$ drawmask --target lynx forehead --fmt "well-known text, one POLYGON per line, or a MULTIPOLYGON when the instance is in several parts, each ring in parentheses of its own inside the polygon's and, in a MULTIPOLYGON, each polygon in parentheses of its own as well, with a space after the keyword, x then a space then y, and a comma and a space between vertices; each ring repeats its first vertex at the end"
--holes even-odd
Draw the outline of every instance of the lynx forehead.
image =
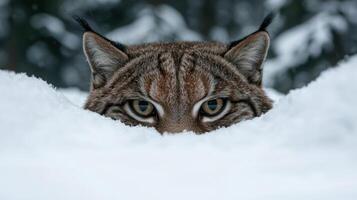
POLYGON ((268 18, 263 24, 259 30, 240 41, 229 44, 224 44, 216 42, 187 42, 157 43, 129 46, 125 46, 111 41, 92 30, 85 21, 79 20, 86 29, 83 39, 84 51, 92 71, 91 91, 86 103, 85 108, 122 122, 128 125, 142 125, 156 128, 160 133, 167 132, 174 133, 186 130, 201 133, 213 130, 222 127, 226 127, 238 122, 258 116, 268 111, 271 107, 271 101, 265 94, 261 87, 262 73, 262 64, 266 56, 269 44, 269 36, 265 30, 269 20, 268 18))

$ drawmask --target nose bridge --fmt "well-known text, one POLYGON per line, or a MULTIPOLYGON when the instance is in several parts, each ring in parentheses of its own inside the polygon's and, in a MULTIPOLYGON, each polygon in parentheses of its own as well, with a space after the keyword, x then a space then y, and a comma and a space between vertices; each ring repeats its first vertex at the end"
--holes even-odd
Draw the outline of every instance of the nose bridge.
POLYGON ((160 120, 160 123, 157 128, 160 132, 165 132, 176 133, 184 131, 193 131, 194 129, 194 120, 189 117, 190 116, 186 114, 188 113, 180 112, 173 112, 172 114, 165 116, 164 117, 164 118, 160 120))
POLYGON ((167 95, 171 97, 166 99, 163 103, 165 106, 165 115, 159 121, 159 123, 156 128, 161 132, 165 132, 176 133, 181 132, 185 130, 190 131, 195 131, 195 122, 191 115, 191 107, 187 91, 187 82, 186 78, 187 74, 185 70, 181 70, 188 66, 181 66, 191 64, 185 59, 185 55, 181 52, 170 52, 167 56, 169 62, 163 67, 169 71, 170 77, 168 80, 171 80, 165 84, 170 86, 169 90, 167 95))

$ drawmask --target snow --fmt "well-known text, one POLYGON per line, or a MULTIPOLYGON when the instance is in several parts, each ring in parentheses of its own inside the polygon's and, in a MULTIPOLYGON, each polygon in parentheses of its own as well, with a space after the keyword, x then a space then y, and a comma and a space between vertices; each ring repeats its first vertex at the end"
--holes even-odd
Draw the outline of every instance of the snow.
POLYGON ((161 5, 156 7, 149 7, 139 12, 138 17, 135 21, 128 25, 120 27, 108 33, 107 35, 110 39, 121 42, 125 44, 135 44, 143 42, 156 42, 160 40, 172 40, 172 38, 176 38, 178 40, 200 40, 201 38, 199 34, 189 29, 186 24, 183 18, 179 12, 170 6, 166 5, 161 5))
POLYGON ((65 0, 61 2, 60 8, 63 14, 63 15, 67 15, 70 13, 75 13, 79 11, 83 11, 90 10, 100 7, 100 8, 104 8, 110 6, 116 6, 121 3, 121 0, 78 0, 74 1, 70 0, 65 0))
POLYGON ((48 48, 47 44, 41 41, 35 43, 27 49, 26 53, 26 57, 30 63, 38 65, 39 67, 43 67, 44 68, 53 66, 53 63, 54 65, 56 59, 52 54, 48 52, 48 48))
POLYGON ((244 199, 285 200, 296 199, 353 200, 357 198, 357 109, 356 102, 357 88, 354 82, 357 74, 357 55, 342 63, 337 67, 326 72, 306 87, 292 91, 288 95, 279 97, 271 111, 261 117, 203 135, 188 133, 161 136, 153 129, 141 127, 130 127, 80 108, 86 94, 73 90, 59 90, 36 78, 4 71, 0 71, 0 168, 0 199, 8 200, 21 199, 31 200, 64 199, 156 199, 244 199))
MULTIPOLYGON (((61 88, 63 89, 59 89, 59 93, 60 92, 70 101, 74 104, 80 107, 82 107, 85 103, 86 99, 88 95, 88 93, 80 90, 77 88, 61 88)), ((278 98, 279 96, 279 94, 275 94, 277 95, 274 97, 278 98)))
POLYGON ((290 0, 267 0, 266 2, 265 0, 265 4, 269 9, 273 10, 277 10, 280 9, 287 4, 290 0))
POLYGON ((347 31, 347 23, 341 15, 326 13, 328 12, 323 12, 318 14, 302 25, 296 26, 286 31, 276 38, 272 47, 275 51, 278 57, 267 60, 264 70, 264 83, 270 86, 272 83, 276 75, 305 62, 310 57, 318 57, 324 49, 333 49, 332 30, 339 33, 347 31))
POLYGON ((68 32, 65 27, 65 24, 58 18, 54 16, 44 13, 40 13, 31 17, 30 22, 33 27, 37 29, 42 29, 42 28, 46 30, 67 48, 74 49, 78 48, 79 45, 80 47, 80 41, 77 37, 77 36, 72 33, 68 32))

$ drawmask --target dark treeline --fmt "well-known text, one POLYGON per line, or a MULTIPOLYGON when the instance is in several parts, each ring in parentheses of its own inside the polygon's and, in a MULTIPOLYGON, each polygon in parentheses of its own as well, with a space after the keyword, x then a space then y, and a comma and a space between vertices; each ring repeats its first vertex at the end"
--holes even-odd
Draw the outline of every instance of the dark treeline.
POLYGON ((217 40, 225 42, 236 40, 253 31, 257 28, 266 14, 272 10, 279 14, 270 28, 272 39, 271 49, 266 67, 266 84, 282 92, 286 92, 293 88, 301 87, 317 77, 324 70, 335 65, 349 55, 356 53, 357 29, 357 2, 353 0, 338 1, 322 0, 306 1, 288 0, 271 0, 267 1, 249 0, 221 0, 217 1, 209 0, 167 0, 142 0, 132 1, 124 0, 120 1, 112 0, 80 0, 76 1, 68 0, 1 0, 0 5, 0 68, 37 76, 58 87, 78 87, 84 90, 88 89, 89 70, 81 49, 81 29, 74 21, 72 17, 76 15, 84 17, 90 21, 94 28, 100 32, 124 43, 131 44, 153 41, 198 40, 217 40))

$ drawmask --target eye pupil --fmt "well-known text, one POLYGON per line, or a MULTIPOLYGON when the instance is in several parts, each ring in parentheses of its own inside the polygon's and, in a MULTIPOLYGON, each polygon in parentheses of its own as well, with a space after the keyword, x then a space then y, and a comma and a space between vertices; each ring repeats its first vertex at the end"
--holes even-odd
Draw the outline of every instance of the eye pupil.
POLYGON ((213 111, 217 109, 217 100, 211 100, 207 102, 208 108, 213 111))
POLYGON ((145 112, 148 108, 149 103, 146 101, 139 101, 138 103, 139 109, 143 112, 145 112))

